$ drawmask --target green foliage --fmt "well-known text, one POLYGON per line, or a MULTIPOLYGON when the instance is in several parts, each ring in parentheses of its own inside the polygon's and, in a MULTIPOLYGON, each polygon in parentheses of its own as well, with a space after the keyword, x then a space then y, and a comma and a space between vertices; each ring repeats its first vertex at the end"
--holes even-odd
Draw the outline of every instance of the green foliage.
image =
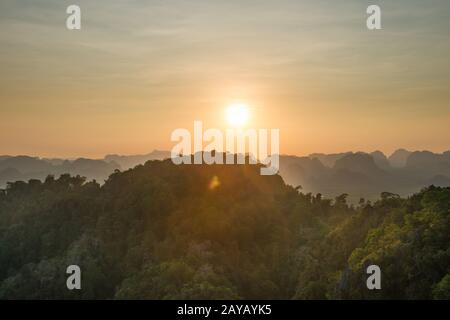
POLYGON ((332 201, 319 195, 304 194, 284 184, 279 176, 260 176, 258 166, 247 165, 225 166, 176 166, 169 161, 152 161, 125 172, 115 171, 103 186, 80 177, 64 175, 56 179, 50 176, 43 183, 37 180, 10 183, 0 194, 0 299, 80 299, 332 299, 421 298, 450 299, 450 188, 430 187, 408 199, 403 199, 394 194, 383 193, 379 201, 372 204, 362 199, 358 207, 348 205, 346 193, 332 201), (365 285, 367 264, 378 264, 382 270, 382 291, 369 291, 365 285), (66 287, 66 267, 72 264, 80 265, 82 272, 82 290, 69 291, 66 287))
POLYGON ((449 300, 450 298, 450 274, 448 274, 444 277, 443 277, 441 281, 437 284, 436 285, 433 290, 433 298, 436 299, 449 300))

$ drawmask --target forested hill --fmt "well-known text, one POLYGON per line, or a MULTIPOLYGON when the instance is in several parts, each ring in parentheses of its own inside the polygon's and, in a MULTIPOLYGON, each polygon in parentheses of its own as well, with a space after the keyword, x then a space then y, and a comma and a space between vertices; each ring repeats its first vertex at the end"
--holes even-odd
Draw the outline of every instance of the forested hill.
POLYGON ((363 201, 356 207, 348 205, 345 194, 332 200, 323 199, 320 195, 303 194, 284 183, 280 176, 260 176, 259 165, 176 166, 170 161, 149 161, 125 172, 116 171, 102 186, 79 177, 64 175, 56 179, 49 176, 44 182, 38 180, 10 183, 5 191, 0 192, 0 299, 26 298, 163 299, 214 299, 237 298, 249 299, 420 298, 450 298, 450 188, 430 187, 406 200, 386 192, 374 203, 363 201), (382 272, 382 291, 369 291, 366 287, 366 267, 370 264, 380 265, 382 272), (66 267, 75 264, 82 269, 82 290, 69 291, 66 287, 66 267))

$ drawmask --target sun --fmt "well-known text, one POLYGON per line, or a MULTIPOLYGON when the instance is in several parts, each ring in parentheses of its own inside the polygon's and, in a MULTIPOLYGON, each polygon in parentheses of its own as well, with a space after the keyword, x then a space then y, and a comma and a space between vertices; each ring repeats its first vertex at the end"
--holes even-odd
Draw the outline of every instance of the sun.
POLYGON ((248 122, 250 116, 249 111, 248 105, 247 105, 243 103, 234 103, 230 105, 229 105, 226 110, 226 117, 229 124, 235 127, 240 127, 245 126, 248 122))

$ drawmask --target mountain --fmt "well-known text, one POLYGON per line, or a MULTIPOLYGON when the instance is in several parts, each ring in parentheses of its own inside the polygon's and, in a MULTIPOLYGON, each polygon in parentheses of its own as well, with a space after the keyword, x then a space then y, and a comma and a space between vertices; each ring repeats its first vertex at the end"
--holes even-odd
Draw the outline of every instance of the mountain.
POLYGON ((318 158, 303 157, 289 156, 280 156, 280 174, 283 178, 285 182, 291 185, 296 186, 300 185, 304 188, 310 189, 312 187, 312 183, 310 180, 328 173, 329 169, 321 163, 318 158))
POLYGON ((418 151, 411 153, 407 160, 405 167, 410 170, 414 170, 423 174, 423 175, 438 174, 442 174, 450 176, 450 159, 444 154, 437 154, 427 151, 418 151))
POLYGON ((22 156, 17 156, 15 157, 9 157, 0 161, 0 170, 2 170, 10 168, 14 168, 22 173, 33 172, 48 172, 52 170, 53 166, 49 163, 36 157, 22 156))
POLYGON ((286 183, 293 186, 301 186, 304 192, 320 193, 328 197, 335 197, 348 192, 350 201, 357 202, 361 197, 372 199, 377 198, 381 192, 386 190, 380 181, 381 177, 386 177, 388 174, 377 166, 372 156, 364 153, 346 153, 339 156, 341 157, 332 156, 335 160, 334 164, 331 168, 322 164, 318 157, 306 157, 284 156, 280 156, 280 174, 286 183))
POLYGON ((408 151, 404 149, 399 149, 394 152, 394 153, 390 155, 388 159, 392 167, 400 168, 405 166, 408 158, 412 152, 408 151))
POLYGON ((167 151, 154 150, 154 151, 148 154, 144 155, 131 155, 127 156, 123 155, 109 155, 105 156, 104 161, 109 162, 114 162, 120 165, 123 170, 126 170, 135 167, 136 165, 143 164, 150 160, 160 160, 167 159, 171 157, 171 153, 167 151))
POLYGON ((351 152, 346 152, 344 153, 327 154, 319 153, 314 153, 309 155, 309 157, 313 159, 316 158, 322 163, 326 166, 330 168, 334 166, 336 161, 342 158, 347 155, 353 153, 351 152))
POLYGON ((57 166, 55 171, 60 174, 68 173, 72 175, 78 175, 92 179, 102 182, 108 178, 110 174, 117 170, 121 169, 120 165, 113 161, 109 162, 106 162, 102 160, 96 160, 80 158, 73 161, 66 160, 59 166, 57 166))
POLYGON ((41 159, 51 164, 56 166, 61 165, 68 159, 51 158, 43 158, 41 159))
POLYGON ((380 151, 375 151, 369 154, 373 157, 373 158, 377 166, 382 169, 387 170, 391 167, 391 165, 388 158, 387 158, 385 154, 380 151))
POLYGON ((64 160, 54 159, 50 160, 26 156, 12 156, 3 158, 0 162, 0 188, 4 188, 8 182, 13 182, 18 180, 22 180, 26 181, 32 179, 44 180, 49 175, 54 175, 58 176, 66 173, 70 174, 83 176, 89 179, 95 179, 102 182, 112 173, 116 170, 121 168, 116 162, 106 162, 102 160, 81 159, 73 160, 64 160))
POLYGON ((349 200, 354 203, 358 202, 360 198, 375 200, 381 193, 386 191, 406 196, 418 191, 422 188, 432 184, 443 186, 450 186, 450 164, 448 160, 448 153, 436 154, 429 152, 411 152, 403 150, 398 150, 388 160, 383 153, 377 151, 370 154, 359 152, 355 153, 335 154, 328 156, 324 154, 316 154, 308 160, 303 157, 287 156, 280 156, 280 174, 285 182, 293 186, 302 186, 304 192, 320 193, 328 197, 336 197, 344 193, 349 194, 349 200), (313 159, 321 163, 320 159, 327 162, 329 166, 317 164, 311 165, 313 159), (404 162, 400 167, 399 158, 405 155, 404 162), (391 167, 392 160, 397 166, 391 167))
POLYGON ((25 156, 0 156, 0 188, 5 187, 7 182, 12 182, 18 180, 23 180, 36 179, 43 180, 49 175, 59 175, 67 173, 74 175, 82 175, 90 180, 95 179, 102 182, 111 174, 116 170, 127 170, 150 160, 160 160, 170 158, 171 152, 155 150, 147 155, 133 155, 129 156, 123 155, 107 155, 101 160, 80 158, 72 160, 53 158, 44 158, 25 156))
POLYGON ((359 152, 355 153, 349 154, 336 161, 333 168, 335 171, 344 170, 362 174, 366 175, 370 177, 379 177, 380 175, 384 175, 387 173, 378 167, 373 156, 366 153, 359 152))
MULTIPOLYGON (((382 192, 392 192, 403 196, 407 196, 429 185, 449 186, 448 182, 450 178, 450 151, 439 154, 426 151, 418 151, 412 152, 400 149, 387 158, 380 150, 371 153, 353 152, 338 153, 329 155, 316 153, 305 157, 280 155, 280 174, 286 183, 295 187, 300 186, 304 192, 320 193, 327 197, 336 197, 345 193, 349 194, 349 201, 356 203, 362 198, 376 200, 382 192)), ((160 160, 170 158, 170 152, 156 150, 150 153, 142 155, 106 155, 103 160, 83 159, 70 160, 58 159, 50 159, 22 156, 15 157, 5 156, 0 161, 0 188, 5 187, 8 181, 36 179, 43 180, 50 174, 58 176, 65 173, 84 176, 89 180, 95 179, 101 183, 116 170, 127 170, 143 164, 148 161, 160 160)))
MULTIPOLYGON (((103 185, 68 175, 38 181, 16 182, 0 193, 0 299, 246 299, 450 299, 450 213, 450 188, 428 187, 406 199, 385 192, 373 203, 362 201, 356 206, 348 204, 345 195, 330 201, 322 196, 303 193, 285 184, 280 176, 260 176, 260 165, 174 165, 171 160, 160 161, 154 160, 123 172, 115 171, 103 185), (70 265, 78 265, 82 273, 82 290, 67 290, 65 269, 70 265), (382 290, 367 290, 367 267, 372 264, 382 267, 382 290)), ((348 164, 358 164, 358 170, 351 175, 363 175, 374 168, 366 155, 356 154, 342 160, 336 173, 348 172, 348 164)), ((290 164, 319 169, 323 165, 316 159, 297 159, 290 157, 286 159, 290 164)), ((90 164, 80 159, 80 167, 90 164)))

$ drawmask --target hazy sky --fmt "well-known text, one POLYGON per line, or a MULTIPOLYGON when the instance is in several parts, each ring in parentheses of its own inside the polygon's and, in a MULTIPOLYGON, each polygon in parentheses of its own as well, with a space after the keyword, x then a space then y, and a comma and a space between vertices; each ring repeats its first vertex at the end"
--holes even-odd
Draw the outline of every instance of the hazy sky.
POLYGON ((440 151, 450 149, 450 4, 448 0, 345 1, 331 0, 176 0, 124 1, 0 0, 0 154, 23 154, 68 157, 79 156, 100 157, 107 153, 143 153, 156 149, 169 149, 175 144, 170 141, 170 133, 177 128, 192 129, 194 120, 203 120, 206 127, 225 127, 224 108, 232 101, 239 100, 251 105, 251 128, 280 128, 282 152, 292 154, 356 150, 371 151, 379 149, 388 153, 399 147, 440 151), (79 4, 82 10, 82 31, 68 31, 65 26, 66 9, 69 4, 79 4), (369 31, 366 27, 366 9, 369 4, 380 4, 383 30, 369 31))

